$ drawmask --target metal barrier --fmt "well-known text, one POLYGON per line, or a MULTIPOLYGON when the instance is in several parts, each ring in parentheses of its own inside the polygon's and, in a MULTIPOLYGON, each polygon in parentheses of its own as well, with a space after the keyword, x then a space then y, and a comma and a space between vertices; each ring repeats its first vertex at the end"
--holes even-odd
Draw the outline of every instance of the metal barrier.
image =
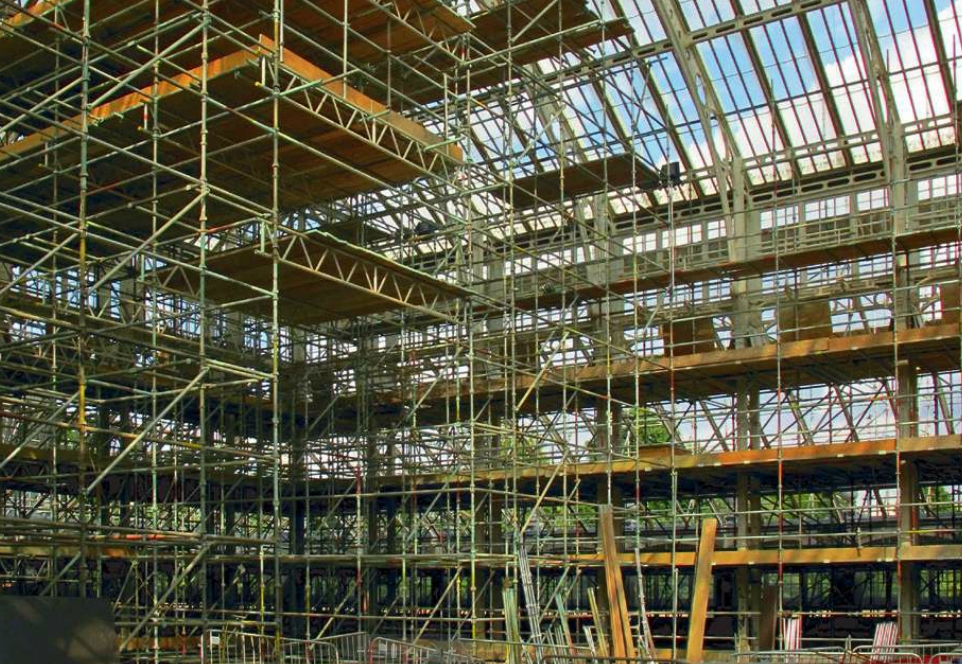
MULTIPOLYGON (((912 642, 899 644, 896 652, 911 652, 925 661, 935 662, 935 664, 947 664, 953 661, 962 662, 962 643, 938 641, 930 641, 926 642, 912 642)), ((865 647, 860 647, 855 650, 861 652, 865 647)))
POLYGON ((368 664, 481 664, 482 661, 469 655, 439 649, 434 647, 410 643, 383 637, 372 638, 369 648, 368 664))
POLYGON ((900 647, 886 647, 881 651, 875 646, 866 645, 857 647, 853 650, 840 650, 835 648, 737 653, 735 657, 736 664, 922 664, 923 658, 911 649, 900 647))
POLYGON ((545 656, 545 660, 546 664, 687 664, 686 660, 674 659, 649 658, 643 656, 636 658, 612 657, 607 657, 598 655, 586 654, 554 653, 545 656))
POLYGON ((316 642, 322 642, 331 645, 335 650, 341 663, 355 663, 366 662, 368 659, 368 654, 371 642, 371 638, 369 634, 365 632, 354 632, 350 633, 334 635, 317 639, 316 642))
POLYGON ((907 646, 888 646, 864 645, 855 648, 853 653, 863 661, 873 664, 922 664, 923 658, 919 653, 907 646))
POLYGON ((962 648, 955 648, 955 649, 939 652, 929 656, 929 661, 932 664, 962 664, 962 648))
POLYGON ((226 630, 212 630, 205 635, 202 645, 201 660, 206 664, 339 664, 338 652, 333 645, 319 641, 287 638, 278 638, 272 635, 237 632, 226 630))
POLYGON ((202 646, 201 659, 204 664, 483 664, 483 661, 470 655, 383 637, 373 638, 365 632, 356 632, 311 640, 287 638, 278 638, 273 635, 248 633, 229 630, 212 630, 205 635, 202 646))
MULTIPOLYGON (((528 641, 511 641, 499 639, 467 639, 459 641, 461 653, 472 651, 474 646, 478 646, 480 651, 489 653, 504 651, 505 655, 512 649, 520 664, 534 664, 538 662, 546 663, 548 658, 554 656, 565 656, 581 662, 588 662, 599 659, 597 651, 592 649, 592 644, 583 642, 569 645, 566 639, 555 634, 550 630, 545 633, 545 643, 535 644, 528 641)), ((460 655, 468 658, 471 663, 482 663, 496 660, 501 662, 505 656, 491 656, 486 660, 470 655, 460 655)), ((585 626, 593 634, 593 626, 585 626)))
POLYGON ((804 649, 800 650, 787 650, 757 651, 738 653, 734 656, 734 661, 738 664, 854 664, 862 662, 863 658, 849 651, 836 649, 804 649))

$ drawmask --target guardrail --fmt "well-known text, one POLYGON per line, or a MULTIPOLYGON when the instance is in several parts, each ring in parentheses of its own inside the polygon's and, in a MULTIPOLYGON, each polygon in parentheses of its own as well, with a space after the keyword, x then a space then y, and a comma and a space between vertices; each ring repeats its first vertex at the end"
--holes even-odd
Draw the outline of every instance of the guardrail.
POLYGON ((202 644, 201 660, 206 664, 340 664, 337 650, 332 644, 321 641, 317 641, 279 637, 273 635, 238 632, 227 630, 214 630, 205 634, 202 644))

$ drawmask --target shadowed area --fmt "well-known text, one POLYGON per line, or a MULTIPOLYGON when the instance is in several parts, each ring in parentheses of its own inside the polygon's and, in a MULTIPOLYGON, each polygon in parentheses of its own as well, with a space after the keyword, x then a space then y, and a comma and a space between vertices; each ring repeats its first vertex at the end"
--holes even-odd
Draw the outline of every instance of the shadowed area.
POLYGON ((117 639, 111 607, 108 602, 98 599, 6 596, 0 599, 0 664, 108 664, 117 662, 117 639))

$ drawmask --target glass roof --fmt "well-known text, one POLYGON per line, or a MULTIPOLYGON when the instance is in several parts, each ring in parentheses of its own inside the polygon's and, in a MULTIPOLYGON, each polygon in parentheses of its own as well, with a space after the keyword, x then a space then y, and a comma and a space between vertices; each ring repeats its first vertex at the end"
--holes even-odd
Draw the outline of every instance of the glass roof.
POLYGON ((653 168, 677 161, 690 188, 688 196, 708 195, 717 191, 711 143, 719 154, 732 153, 744 160, 749 187, 771 185, 882 160, 878 121, 888 115, 884 100, 894 98, 895 116, 903 128, 908 154, 955 144, 954 102, 958 100, 959 58, 962 54, 962 0, 825 0, 800 7, 784 0, 589 0, 589 4, 600 17, 626 19, 633 34, 534 65, 537 74, 551 76, 557 98, 553 103, 521 82, 510 101, 499 97, 471 115, 474 159, 518 177, 617 154, 632 153, 653 168), (865 47, 881 55, 885 74, 877 85, 868 70, 865 47), (597 64, 602 76, 583 76, 584 64, 597 64), (859 37, 860 17, 867 17, 872 34, 859 37), (698 82, 694 91, 690 85, 692 71, 698 82))

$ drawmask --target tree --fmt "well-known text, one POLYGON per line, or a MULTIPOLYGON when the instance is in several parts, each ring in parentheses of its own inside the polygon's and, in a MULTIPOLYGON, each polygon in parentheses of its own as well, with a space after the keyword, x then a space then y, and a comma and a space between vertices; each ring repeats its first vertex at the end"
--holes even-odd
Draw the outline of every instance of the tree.
POLYGON ((625 410, 625 418, 635 441, 639 447, 668 444, 671 440, 671 434, 658 415, 653 410, 643 407, 633 407, 625 410))

